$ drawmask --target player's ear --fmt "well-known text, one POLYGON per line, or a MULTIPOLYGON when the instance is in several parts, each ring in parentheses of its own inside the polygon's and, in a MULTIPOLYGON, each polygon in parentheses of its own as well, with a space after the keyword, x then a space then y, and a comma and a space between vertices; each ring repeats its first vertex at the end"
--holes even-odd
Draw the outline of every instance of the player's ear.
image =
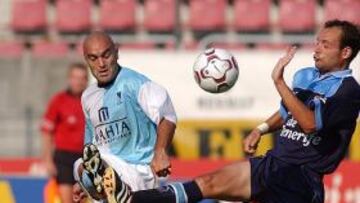
POLYGON ((342 49, 342 56, 344 60, 345 58, 345 60, 350 58, 352 54, 352 50, 350 46, 349 48, 348 46, 342 49))

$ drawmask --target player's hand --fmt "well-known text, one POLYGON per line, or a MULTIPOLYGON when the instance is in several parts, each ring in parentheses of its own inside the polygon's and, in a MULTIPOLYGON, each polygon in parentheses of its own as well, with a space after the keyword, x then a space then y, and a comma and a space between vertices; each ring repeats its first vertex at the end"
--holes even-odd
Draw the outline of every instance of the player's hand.
POLYGON ((272 78, 275 83, 284 81, 283 76, 284 68, 287 66, 294 56, 296 52, 297 48, 296 46, 293 46, 288 48, 284 56, 279 59, 272 72, 272 78))
POLYGON ((258 144, 261 138, 261 133, 256 127, 245 139, 243 142, 244 149, 245 153, 250 154, 248 155, 253 155, 255 153, 258 146, 258 144))
POLYGON ((79 203, 87 196, 85 192, 84 192, 79 184, 80 183, 75 183, 73 186, 73 200, 75 203, 79 203))
POLYGON ((45 160, 45 165, 47 172, 48 175, 52 177, 53 177, 57 175, 57 171, 56 166, 53 160, 45 160))
POLYGON ((155 151, 153 159, 150 165, 154 173, 159 177, 165 177, 171 174, 171 166, 170 159, 165 150, 161 151, 155 151))

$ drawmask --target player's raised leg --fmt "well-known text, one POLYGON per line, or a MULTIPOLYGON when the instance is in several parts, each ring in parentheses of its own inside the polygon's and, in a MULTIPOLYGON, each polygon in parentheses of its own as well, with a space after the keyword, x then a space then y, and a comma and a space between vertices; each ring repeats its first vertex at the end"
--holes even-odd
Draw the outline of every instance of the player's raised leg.
POLYGON ((149 202, 168 203, 194 203, 206 198, 210 198, 233 201, 238 201, 249 200, 251 195, 251 190, 250 165, 249 161, 240 161, 220 169, 212 173, 198 177, 193 181, 185 183, 176 183, 156 189, 139 191, 132 194, 132 203, 145 203, 149 202))
POLYGON ((251 193, 251 182, 250 163, 247 159, 246 161, 237 162, 220 169, 212 173, 196 178, 195 181, 198 185, 204 198, 211 198, 225 200, 237 200, 235 201, 244 200, 249 200, 251 193))
MULTIPOLYGON (((96 146, 92 144, 88 144, 84 146, 82 161, 80 160, 81 164, 77 164, 75 173, 77 173, 77 177, 74 175, 76 178, 83 191, 96 200, 107 199, 107 202, 112 203, 122 202, 121 203, 129 202, 131 191, 131 189, 124 181, 120 180, 119 176, 115 170, 100 156, 100 153, 96 146)), ((129 175, 135 175, 130 173, 129 173, 129 175)))

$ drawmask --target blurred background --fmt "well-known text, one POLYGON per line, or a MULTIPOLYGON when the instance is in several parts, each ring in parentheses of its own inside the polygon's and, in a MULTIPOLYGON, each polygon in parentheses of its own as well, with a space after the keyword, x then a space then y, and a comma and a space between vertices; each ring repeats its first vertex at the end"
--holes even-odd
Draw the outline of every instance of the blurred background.
MULTIPOLYGON (((295 71, 300 68, 313 65, 312 52, 315 35, 325 20, 336 18, 360 23, 360 0, 0 0, 0 203, 45 202, 56 202, 56 194, 48 184, 44 167, 40 157, 42 148, 41 144, 40 123, 48 101, 54 93, 65 88, 67 67, 71 62, 82 62, 82 40, 90 31, 98 29, 106 30, 119 45, 119 64, 140 71, 168 89, 178 114, 179 120, 177 131, 170 151, 173 157, 173 180, 185 180, 247 156, 242 153, 242 140, 252 129, 279 108, 280 99, 272 84, 270 76, 272 68, 287 46, 296 44, 300 49, 284 74, 289 85, 295 71), (198 87, 193 78, 192 65, 198 55, 209 45, 230 50, 239 63, 240 71, 239 80, 233 89, 223 94, 215 95, 204 92, 198 87), (47 199, 50 193, 54 198, 47 199)), ((360 170, 360 130, 358 125, 345 161, 335 173, 325 178, 327 194, 326 203, 360 203, 360 175, 355 172, 360 170)), ((276 135, 263 136, 257 155, 265 153, 273 144, 276 135)), ((360 81, 360 61, 358 56, 351 65, 355 78, 360 81)))

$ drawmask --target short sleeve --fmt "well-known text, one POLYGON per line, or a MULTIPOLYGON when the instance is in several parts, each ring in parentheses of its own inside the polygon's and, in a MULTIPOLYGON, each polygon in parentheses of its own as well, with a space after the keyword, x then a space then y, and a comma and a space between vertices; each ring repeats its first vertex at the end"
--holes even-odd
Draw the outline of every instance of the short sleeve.
POLYGON ((47 108, 44 115, 42 119, 40 128, 43 133, 53 133, 55 129, 56 125, 57 121, 58 123, 59 111, 59 104, 58 99, 59 101, 59 96, 54 96, 50 101, 48 104, 47 108))
POLYGON ((150 81, 143 84, 140 88, 138 95, 138 102, 145 113, 154 123, 158 125, 163 118, 176 124, 177 120, 176 114, 171 100, 165 88, 153 82, 150 81))
MULTIPOLYGON (((306 67, 308 68, 303 68, 299 70, 294 74, 292 82, 292 87, 291 87, 293 92, 296 96, 298 98, 304 102, 307 98, 301 92, 301 90, 307 89, 308 86, 314 79, 317 76, 318 72, 314 67, 306 67)), ((281 100, 279 111, 281 116, 283 120, 286 120, 289 115, 286 107, 282 101, 281 100)))

